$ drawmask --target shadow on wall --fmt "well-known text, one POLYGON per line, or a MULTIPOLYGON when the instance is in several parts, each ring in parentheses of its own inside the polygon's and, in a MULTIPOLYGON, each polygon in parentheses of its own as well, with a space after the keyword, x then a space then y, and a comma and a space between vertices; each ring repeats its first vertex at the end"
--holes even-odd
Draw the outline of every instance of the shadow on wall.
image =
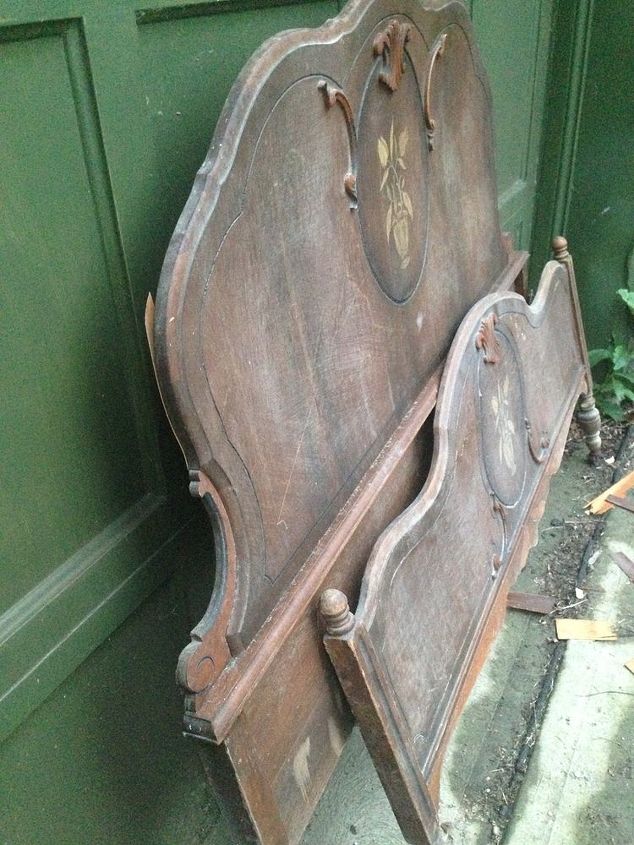
POLYGON ((211 591, 213 573, 206 519, 201 510, 187 547, 192 557, 177 563, 176 574, 166 582, 4 743, 0 752, 0 841, 14 845, 136 845, 235 845, 227 836, 215 798, 208 787, 195 745, 181 736, 182 698, 173 678, 179 651, 188 641, 192 620, 200 618, 211 591))

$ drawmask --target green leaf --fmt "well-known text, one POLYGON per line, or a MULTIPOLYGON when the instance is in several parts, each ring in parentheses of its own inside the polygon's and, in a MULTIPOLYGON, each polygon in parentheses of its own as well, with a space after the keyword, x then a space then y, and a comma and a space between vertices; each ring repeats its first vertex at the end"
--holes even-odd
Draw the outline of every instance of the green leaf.
POLYGON ((613 367, 615 371, 626 369, 632 362, 632 355, 629 349, 624 345, 619 345, 614 348, 612 357, 613 367))
POLYGON ((615 403, 604 400, 600 404, 600 410, 603 415, 611 418, 617 422, 622 422, 626 417, 625 413, 621 407, 615 403))
POLYGON ((634 292, 626 289, 620 289, 616 292, 626 304, 633 315, 634 315, 634 292))
POLYGON ((619 380, 623 381, 628 384, 634 385, 634 372, 629 372, 626 370, 618 372, 617 377, 618 375, 619 380))
POLYGON ((609 385, 615 401, 620 405, 627 399, 630 399, 634 394, 626 385, 617 378, 612 377, 609 381, 609 385))
POLYGON ((592 367, 599 363, 605 361, 612 361, 612 351, 609 349, 593 349, 588 352, 589 362, 592 367))
POLYGON ((634 391, 625 384, 618 378, 613 378, 612 383, 613 389, 616 400, 620 404, 626 399, 630 401, 634 401, 634 391))

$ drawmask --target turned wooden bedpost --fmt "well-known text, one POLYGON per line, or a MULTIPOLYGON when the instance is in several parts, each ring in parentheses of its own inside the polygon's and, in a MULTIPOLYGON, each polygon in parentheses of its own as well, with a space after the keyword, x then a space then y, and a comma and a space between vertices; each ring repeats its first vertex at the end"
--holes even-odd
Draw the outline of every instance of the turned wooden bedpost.
POLYGON ((418 762, 412 754, 401 733, 402 717, 390 683, 373 646, 371 638, 350 610, 347 596, 338 589, 327 589, 321 594, 319 607, 326 629, 324 644, 373 760, 406 841, 423 845, 440 845, 446 841, 438 821, 436 804, 418 762))
POLYGON ((320 598, 320 610, 326 626, 327 635, 334 637, 345 635, 351 631, 354 626, 355 622, 354 616, 350 610, 346 595, 342 592, 336 589, 327 589, 322 594, 320 598))
POLYGON ((564 236, 555 236, 552 242, 554 258, 566 268, 571 284, 581 343, 586 363, 587 377, 587 391, 580 397, 577 408, 576 417, 583 431, 586 443, 592 459, 600 457, 601 451, 601 438, 600 434, 601 420, 593 393, 593 384, 582 321, 572 257, 568 249, 568 242, 564 236))

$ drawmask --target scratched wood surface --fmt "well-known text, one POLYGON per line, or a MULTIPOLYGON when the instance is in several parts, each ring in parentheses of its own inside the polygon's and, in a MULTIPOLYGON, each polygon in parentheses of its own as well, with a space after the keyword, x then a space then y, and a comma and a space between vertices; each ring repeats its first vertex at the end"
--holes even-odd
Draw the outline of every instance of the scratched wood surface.
POLYGON ((385 531, 371 554, 354 616, 340 590, 327 590, 322 597, 322 608, 328 627, 326 645, 407 841, 427 845, 440 837, 436 814, 439 768, 449 733, 503 615, 507 594, 536 537, 536 526, 543 512, 550 476, 558 468, 577 397, 588 389, 587 360, 571 265, 552 261, 546 266, 532 307, 516 294, 489 295, 471 309, 455 338, 443 376, 434 423, 435 448, 431 469, 422 493, 385 531))
POLYGON ((166 410, 189 469, 192 494, 201 498, 209 514, 215 538, 216 582, 210 605, 179 660, 178 679, 186 693, 185 731, 218 744, 211 772, 243 839, 268 843, 296 843, 334 767, 352 720, 322 645, 317 603, 326 579, 356 598, 373 542, 420 491, 430 461, 432 437, 429 423, 442 365, 454 333, 469 307, 489 291, 521 287, 526 253, 515 253, 499 229, 493 160, 490 93, 465 7, 459 2, 400 0, 352 0, 341 14, 318 30, 292 31, 269 40, 248 63, 235 84, 166 256, 154 316, 148 312, 157 376, 166 410))

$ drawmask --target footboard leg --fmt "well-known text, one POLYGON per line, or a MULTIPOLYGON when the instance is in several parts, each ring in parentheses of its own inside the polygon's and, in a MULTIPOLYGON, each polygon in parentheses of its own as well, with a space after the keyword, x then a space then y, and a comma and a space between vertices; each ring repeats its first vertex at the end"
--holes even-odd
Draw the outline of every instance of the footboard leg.
POLYGON ((600 434, 601 422, 600 414, 597 408, 593 394, 591 392, 581 395, 578 403, 576 417, 583 431, 586 444, 590 453, 590 458, 593 459, 600 457, 601 451, 601 438, 600 434))
POLYGON ((600 433, 601 421, 592 389, 592 378, 580 309, 576 283, 573 261, 568 248, 568 242, 564 236, 555 236, 552 241, 553 257, 566 268, 571 287, 576 316, 578 331, 586 366, 586 378, 587 392, 581 395, 578 403, 576 417, 582 429, 589 452, 589 457, 591 461, 597 460, 601 454, 601 440, 600 433))

